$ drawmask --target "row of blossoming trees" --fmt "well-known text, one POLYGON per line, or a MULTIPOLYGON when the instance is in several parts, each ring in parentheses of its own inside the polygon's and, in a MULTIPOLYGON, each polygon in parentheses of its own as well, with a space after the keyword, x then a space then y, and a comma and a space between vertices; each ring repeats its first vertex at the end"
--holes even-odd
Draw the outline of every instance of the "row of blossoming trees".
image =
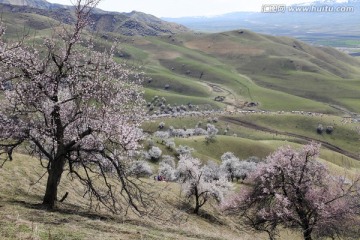
POLYGON ((222 162, 219 166, 215 161, 210 161, 206 164, 202 164, 198 158, 194 158, 188 150, 187 152, 179 155, 179 160, 177 166, 175 160, 171 156, 165 155, 159 165, 159 176, 163 176, 165 180, 179 182, 182 186, 183 192, 187 198, 194 199, 194 213, 199 214, 199 210, 204 204, 210 200, 215 200, 219 203, 224 201, 226 197, 232 192, 233 188, 231 183, 236 179, 245 179, 251 172, 255 170, 256 164, 255 162, 248 160, 242 161, 229 152, 224 154, 222 158, 222 162))
POLYGON ((279 232, 279 227, 294 229, 300 229, 305 239, 328 237, 332 238, 342 236, 358 239, 360 232, 358 226, 360 222, 360 179, 354 173, 347 176, 336 175, 330 172, 326 165, 317 160, 320 150, 320 144, 311 143, 298 150, 292 148, 288 146, 280 148, 261 162, 257 159, 250 158, 242 161, 229 152, 222 155, 220 165, 211 161, 204 165, 196 158, 192 157, 190 151, 180 155, 177 168, 175 161, 167 156, 160 162, 159 173, 169 180, 181 182, 185 196, 194 200, 194 213, 198 214, 201 207, 210 200, 214 199, 221 204, 221 210, 228 214, 238 216, 240 220, 256 230, 267 232, 270 239, 275 239, 279 232), (245 184, 241 185, 239 192, 234 194, 232 184, 235 179, 242 179, 245 184))
MULTIPOLYGON (((68 171, 70 177, 79 180, 85 187, 85 196, 98 201, 109 210, 115 213, 126 211, 130 208, 138 214, 147 213, 154 203, 152 193, 146 182, 139 181, 128 174, 142 165, 134 160, 143 135, 139 127, 143 119, 145 102, 142 95, 140 74, 113 60, 113 48, 101 53, 92 50, 92 44, 86 44, 82 33, 89 24, 90 11, 98 4, 98 0, 78 0, 74 9, 76 18, 73 26, 55 26, 52 36, 44 39, 43 46, 30 46, 25 44, 27 39, 13 43, 4 39, 5 27, 0 25, 0 83, 1 87, 0 124, 0 154, 3 160, 12 160, 14 151, 19 148, 28 151, 29 155, 38 158, 40 163, 47 171, 47 184, 42 204, 51 209, 56 207, 58 187, 64 172, 68 171)), ((300 229, 305 239, 342 236, 355 238, 359 236, 359 178, 333 176, 325 166, 316 159, 319 153, 320 145, 312 143, 297 151, 287 146, 278 150, 256 166, 250 161, 240 161, 230 153, 223 155, 221 167, 214 163, 203 164, 187 152, 180 154, 176 169, 173 159, 163 159, 159 167, 163 174, 182 183, 185 195, 194 198, 195 203, 194 212, 198 213, 200 208, 212 197, 222 203, 222 209, 227 213, 241 217, 242 221, 259 231, 266 231, 271 239, 275 239, 280 227, 300 229), (237 178, 245 179, 247 184, 240 187, 240 191, 231 197, 231 181, 237 178)))

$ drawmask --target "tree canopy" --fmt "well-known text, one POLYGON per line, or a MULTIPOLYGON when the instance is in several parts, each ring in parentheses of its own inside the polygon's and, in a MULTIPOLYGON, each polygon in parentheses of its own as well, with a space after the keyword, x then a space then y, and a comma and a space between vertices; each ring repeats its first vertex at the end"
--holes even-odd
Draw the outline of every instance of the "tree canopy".
POLYGON ((64 171, 68 171, 71 178, 77 178, 85 187, 85 196, 98 201, 112 211, 116 212, 130 208, 138 212, 147 205, 146 198, 140 196, 143 191, 141 186, 127 177, 125 173, 134 152, 138 147, 143 135, 139 127, 142 121, 144 100, 141 85, 141 75, 123 64, 113 60, 114 47, 101 53, 94 50, 91 40, 84 37, 84 32, 90 23, 89 17, 93 8, 98 4, 99 0, 77 0, 74 9, 77 20, 73 26, 55 26, 51 37, 43 37, 43 46, 39 47, 25 44, 26 37, 21 41, 15 43, 7 42, 4 38, 6 28, 1 24, 0 31, 0 79, 1 91, 0 120, 0 154, 6 155, 8 160, 12 159, 14 150, 20 147, 26 150, 30 155, 38 158, 48 174, 47 184, 43 202, 48 208, 54 208, 57 198, 58 186, 64 171))
POLYGON ((238 195, 228 200, 224 205, 225 210, 231 214, 239 214, 248 225, 259 231, 266 231, 271 239, 275 239, 279 226, 294 229, 301 229, 304 239, 309 240, 314 238, 327 237, 334 238, 340 236, 352 237, 359 236, 359 229, 360 219, 358 214, 360 209, 359 200, 360 191, 359 178, 349 179, 331 174, 326 166, 315 159, 319 156, 320 144, 311 143, 298 150, 288 147, 281 148, 269 156, 264 164, 259 164, 256 171, 249 175, 250 188, 242 188, 238 195))

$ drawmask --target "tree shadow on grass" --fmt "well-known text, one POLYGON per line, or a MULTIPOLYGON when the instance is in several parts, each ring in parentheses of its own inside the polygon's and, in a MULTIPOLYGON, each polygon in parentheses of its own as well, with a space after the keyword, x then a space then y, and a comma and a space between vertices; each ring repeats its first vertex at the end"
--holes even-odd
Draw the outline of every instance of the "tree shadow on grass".
POLYGON ((199 214, 198 216, 210 223, 213 224, 215 224, 221 226, 226 225, 222 220, 216 217, 212 214, 207 212, 208 211, 200 210, 199 209, 199 214))
POLYGON ((132 225, 133 226, 140 227, 139 226, 151 229, 155 227, 145 221, 133 219, 122 219, 122 217, 118 215, 109 215, 105 213, 97 213, 72 204, 62 204, 51 211, 41 204, 28 202, 21 200, 9 200, 4 203, 27 209, 28 211, 24 210, 22 211, 16 211, 18 215, 20 212, 21 219, 37 224, 43 224, 49 231, 56 232, 55 228, 67 232, 67 226, 71 225, 78 226, 73 229, 91 229, 97 232, 102 232, 107 233, 111 227, 112 232, 119 234, 131 234, 129 235, 137 234, 132 231, 128 231, 127 228, 132 225), (124 224, 127 225, 123 227, 116 227, 124 224))
POLYGON ((45 206, 39 203, 28 202, 23 200, 8 200, 6 203, 19 206, 36 211, 31 213, 31 217, 33 221, 37 220, 36 221, 41 223, 48 224, 59 225, 64 223, 71 222, 68 220, 69 216, 80 217, 86 218, 91 220, 95 220, 121 222, 125 222, 119 218, 110 216, 103 213, 95 213, 90 210, 86 210, 78 206, 66 203, 66 204, 63 203, 55 208, 50 210, 45 206), (60 215, 55 217, 51 220, 47 219, 44 217, 46 213, 56 213, 60 215))
MULTIPOLYGON (((29 215, 29 220, 45 224, 55 225, 59 225, 68 223, 73 222, 83 221, 84 219, 79 218, 85 218, 89 220, 97 221, 101 221, 114 223, 121 224, 127 224, 145 227, 154 227, 149 222, 136 219, 132 218, 125 218, 124 215, 112 215, 108 213, 103 213, 95 212, 90 209, 85 209, 80 206, 68 203, 64 203, 58 204, 56 208, 50 210, 42 204, 38 203, 29 202, 22 200, 7 200, 6 203, 19 206, 32 210, 37 210, 32 212, 30 217, 29 215), (60 215, 51 216, 51 213, 58 214, 60 215), (47 217, 46 214, 50 214, 47 217)), ((95 228, 98 226, 92 226, 95 228)))
POLYGON ((190 214, 197 216, 212 224, 220 225, 221 226, 226 225, 223 221, 215 216, 214 215, 213 213, 209 213, 209 212, 203 209, 199 209, 199 213, 197 214, 194 213, 194 209, 190 202, 183 202, 177 205, 178 209, 190 214))
MULTIPOLYGON (((130 218, 123 218, 122 215, 113 215, 105 213, 98 213, 80 206, 68 203, 61 203, 54 210, 49 210, 41 204, 37 203, 33 200, 29 201, 23 201, 29 197, 25 195, 20 199, 8 199, 2 203, 27 209, 22 212, 18 210, 16 211, 20 213, 21 218, 31 222, 47 225, 49 229, 60 227, 61 229, 65 226, 72 225, 79 225, 80 228, 90 228, 93 230, 101 232, 108 232, 110 227, 114 233, 115 232, 122 234, 135 234, 131 231, 126 230, 132 226, 141 227, 155 231, 165 231, 169 233, 175 233, 181 235, 181 236, 194 237, 194 233, 191 233, 184 231, 180 228, 174 228, 169 225, 166 226, 142 219, 130 218), (118 226, 122 224, 127 224, 118 228, 118 226), (104 222, 104 224, 97 222, 98 221, 104 222)), ((212 224, 225 225, 222 221, 204 210, 200 210, 198 215, 194 215, 193 209, 189 203, 182 210, 183 213, 201 218, 212 224)), ((200 234, 197 236, 202 239, 203 235, 200 234)), ((39 195, 36 199, 41 199, 39 195)))

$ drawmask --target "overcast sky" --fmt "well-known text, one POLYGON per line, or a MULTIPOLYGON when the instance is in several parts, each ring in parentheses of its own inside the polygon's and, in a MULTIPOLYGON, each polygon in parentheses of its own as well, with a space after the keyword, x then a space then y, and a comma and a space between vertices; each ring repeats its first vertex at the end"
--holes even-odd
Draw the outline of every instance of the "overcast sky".
MULTIPOLYGON (((245 11, 261 11, 261 6, 264 4, 288 4, 286 5, 297 3, 311 2, 311 0, 102 0, 98 7, 104 10, 120 12, 130 12, 134 10, 154 15, 158 17, 172 17, 195 16, 206 16, 217 15, 230 12, 245 11)), ((58 3, 66 5, 71 5, 71 0, 48 0, 48 2, 54 3, 58 3)))

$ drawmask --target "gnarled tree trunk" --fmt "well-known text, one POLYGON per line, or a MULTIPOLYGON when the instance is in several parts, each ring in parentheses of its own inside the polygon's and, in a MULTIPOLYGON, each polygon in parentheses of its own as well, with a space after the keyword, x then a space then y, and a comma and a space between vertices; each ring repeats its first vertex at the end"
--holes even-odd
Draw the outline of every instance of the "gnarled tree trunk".
POLYGON ((58 159, 55 159, 50 168, 48 171, 48 177, 46 189, 45 194, 43 201, 43 205, 47 207, 49 209, 53 209, 57 200, 57 196, 58 188, 64 168, 64 167, 66 160, 64 157, 62 157, 58 159))
POLYGON ((312 233, 312 229, 308 229, 310 228, 306 229, 303 231, 304 240, 312 240, 311 233, 312 233))

